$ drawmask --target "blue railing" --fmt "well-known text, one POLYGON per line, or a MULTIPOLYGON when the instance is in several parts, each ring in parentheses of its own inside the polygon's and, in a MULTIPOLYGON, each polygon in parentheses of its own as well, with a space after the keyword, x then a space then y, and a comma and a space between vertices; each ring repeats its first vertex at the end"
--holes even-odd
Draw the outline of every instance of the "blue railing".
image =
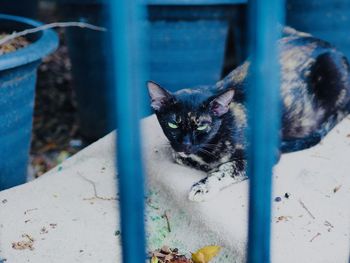
MULTIPOLYGON (((278 141, 279 113, 279 81, 276 40, 279 36, 277 24, 282 21, 284 0, 253 0, 249 2, 250 36, 250 48, 252 64, 248 102, 250 134, 248 139, 251 144, 248 155, 249 159, 248 171, 250 176, 249 240, 248 245, 248 262, 270 262, 271 174, 275 160, 278 141)), ((145 85, 145 73, 144 54, 145 46, 143 25, 144 27, 145 8, 140 1, 134 0, 126 1, 111 1, 112 25, 114 52, 114 62, 116 82, 118 136, 117 141, 118 168, 123 262, 128 263, 145 263, 144 197, 144 184, 140 143, 139 121, 141 109, 140 105, 144 105, 142 96, 145 85)))
POLYGON ((144 207, 144 184, 143 167, 140 142, 140 134, 139 121, 142 114, 143 107, 145 100, 141 94, 145 94, 140 89, 145 88, 146 82, 145 74, 146 70, 143 57, 145 44, 143 34, 144 30, 142 21, 146 21, 144 18, 145 11, 142 5, 136 0, 119 1, 111 1, 112 39, 114 50, 114 76, 116 76, 116 97, 116 113, 118 131, 117 140, 117 156, 118 170, 122 244, 123 262, 135 263, 137 262, 144 263, 146 258, 145 253, 144 207))
POLYGON ((249 2, 249 21, 250 25, 249 52, 251 56, 251 68, 250 83, 248 93, 249 130, 248 139, 250 145, 248 153, 248 174, 250 178, 249 198, 249 230, 248 253, 248 263, 255 263, 270 262, 270 245, 271 195, 272 167, 276 161, 279 129, 280 112, 279 97, 279 69, 277 59, 277 40, 280 34, 278 25, 283 23, 284 0, 271 0, 267 1, 259 0, 253 0, 249 2))

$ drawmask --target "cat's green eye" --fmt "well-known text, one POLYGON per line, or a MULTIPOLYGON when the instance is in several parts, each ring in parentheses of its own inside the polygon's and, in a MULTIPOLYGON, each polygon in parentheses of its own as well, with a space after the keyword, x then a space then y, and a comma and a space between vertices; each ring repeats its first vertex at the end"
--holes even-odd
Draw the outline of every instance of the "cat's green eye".
POLYGON ((204 125, 199 126, 198 125, 197 130, 202 131, 207 129, 208 128, 208 124, 204 124, 204 125))
POLYGON ((170 122, 168 122, 168 126, 173 129, 175 129, 179 127, 175 124, 170 122))

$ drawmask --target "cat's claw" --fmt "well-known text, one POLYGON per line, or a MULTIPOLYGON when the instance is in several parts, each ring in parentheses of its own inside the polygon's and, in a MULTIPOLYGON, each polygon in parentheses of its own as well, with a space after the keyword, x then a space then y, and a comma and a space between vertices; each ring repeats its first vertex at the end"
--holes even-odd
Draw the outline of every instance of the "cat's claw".
POLYGON ((188 197, 190 201, 201 202, 207 201, 213 198, 218 192, 219 191, 215 191, 212 187, 211 190, 206 183, 195 183, 197 184, 193 185, 191 189, 188 197))

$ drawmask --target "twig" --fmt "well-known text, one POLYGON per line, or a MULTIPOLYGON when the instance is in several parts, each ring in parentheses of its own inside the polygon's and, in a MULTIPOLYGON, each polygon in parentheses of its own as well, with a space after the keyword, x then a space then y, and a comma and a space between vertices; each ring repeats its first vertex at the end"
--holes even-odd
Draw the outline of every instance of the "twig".
POLYGON ((159 207, 153 205, 151 200, 152 199, 148 198, 147 201, 148 206, 156 210, 159 210, 159 207))
POLYGON ((325 226, 329 227, 334 228, 334 227, 330 222, 326 220, 324 223, 325 226))
POLYGON ((24 212, 25 215, 32 211, 38 210, 38 208, 31 208, 33 209, 29 209, 24 212))
POLYGON ((102 197, 98 195, 95 183, 96 182, 92 182, 94 181, 88 179, 79 173, 78 174, 79 176, 86 181, 92 185, 94 193, 94 197, 88 198, 83 198, 83 200, 92 200, 96 199, 108 201, 114 200, 118 200, 118 198, 114 197, 108 197, 110 198, 104 197, 102 197))
POLYGON ((317 219, 315 217, 306 206, 300 199, 299 202, 304 209, 305 209, 312 219, 317 219))
POLYGON ((337 186, 333 189, 333 193, 335 193, 339 191, 342 186, 343 185, 339 185, 337 186))
POLYGON ((63 27, 76 27, 85 28, 98 31, 107 31, 107 29, 103 27, 96 26, 88 23, 82 22, 55 22, 53 23, 47 24, 32 28, 24 30, 19 32, 15 32, 0 39, 0 45, 2 45, 9 41, 22 36, 29 34, 35 33, 41 31, 52 28, 63 27))
POLYGON ((321 233, 318 233, 313 237, 312 238, 309 242, 313 242, 317 237, 321 235, 321 233))
POLYGON ((330 222, 326 220, 324 223, 324 225, 328 228, 327 231, 330 232, 331 232, 331 231, 334 227, 330 222))
POLYGON ((171 233, 170 221, 169 218, 168 213, 166 210, 162 216, 162 218, 165 218, 166 220, 168 232, 171 233))

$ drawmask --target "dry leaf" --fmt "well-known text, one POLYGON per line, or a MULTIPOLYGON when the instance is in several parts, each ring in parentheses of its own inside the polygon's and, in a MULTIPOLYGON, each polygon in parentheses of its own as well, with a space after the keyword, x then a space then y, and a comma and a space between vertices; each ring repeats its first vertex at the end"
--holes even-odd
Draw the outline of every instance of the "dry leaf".
POLYGON ((216 246, 207 246, 198 250, 194 253, 192 255, 192 259, 194 262, 195 263, 207 263, 214 257, 218 254, 221 248, 222 247, 216 246))
POLYGON ((12 248, 18 250, 22 250, 27 249, 34 250, 34 238, 27 234, 23 234, 22 237, 28 239, 26 240, 19 241, 17 242, 13 242, 12 244, 12 248))
POLYGON ((197 252, 192 254, 192 259, 194 263, 208 263, 205 260, 204 254, 197 252))
POLYGON ((154 255, 151 259, 151 263, 158 263, 159 262, 157 257, 155 256, 154 255))

